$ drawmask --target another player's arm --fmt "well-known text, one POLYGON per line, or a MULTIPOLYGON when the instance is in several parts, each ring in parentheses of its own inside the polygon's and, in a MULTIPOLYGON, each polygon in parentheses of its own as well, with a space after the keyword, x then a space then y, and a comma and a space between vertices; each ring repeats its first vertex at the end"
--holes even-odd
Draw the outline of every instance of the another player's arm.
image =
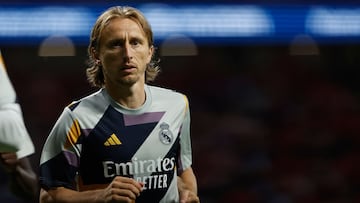
POLYGON ((103 189, 99 189, 84 191, 80 192, 63 187, 58 187, 47 190, 41 188, 40 195, 40 203, 53 203, 57 202, 68 203, 91 203, 114 202, 120 202, 129 203, 134 202, 139 195, 143 188, 143 184, 138 182, 133 179, 125 177, 117 176, 107 187, 103 189))
POLYGON ((5 169, 9 175, 10 179, 10 190, 16 195, 25 199, 35 199, 38 193, 37 176, 33 170, 28 157, 25 157, 18 159, 15 152, 10 152, 8 153, 0 153, 0 159, 5 169))
POLYGON ((191 167, 188 168, 182 172, 180 176, 178 176, 178 187, 180 195, 180 202, 183 203, 199 203, 200 201, 197 192, 197 183, 195 175, 191 167))

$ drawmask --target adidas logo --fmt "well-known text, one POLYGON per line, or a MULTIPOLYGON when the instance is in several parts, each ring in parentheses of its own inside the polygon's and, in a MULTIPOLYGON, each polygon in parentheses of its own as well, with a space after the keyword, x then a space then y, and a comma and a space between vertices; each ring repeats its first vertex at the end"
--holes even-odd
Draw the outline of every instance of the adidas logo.
POLYGON ((104 142, 104 146, 112 146, 119 145, 123 144, 121 142, 115 134, 114 133, 104 142))

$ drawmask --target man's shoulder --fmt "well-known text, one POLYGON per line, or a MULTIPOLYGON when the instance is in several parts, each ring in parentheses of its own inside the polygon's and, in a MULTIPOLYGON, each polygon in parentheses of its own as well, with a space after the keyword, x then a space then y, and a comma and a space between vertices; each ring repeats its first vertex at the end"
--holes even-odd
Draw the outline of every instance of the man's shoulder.
POLYGON ((76 109, 80 106, 83 108, 92 108, 97 105, 103 105, 104 103, 104 98, 102 94, 102 89, 101 89, 82 97, 79 99, 73 101, 67 106, 70 110, 74 111, 76 109))
POLYGON ((178 105, 186 105, 188 104, 188 100, 187 96, 183 93, 173 89, 156 86, 148 86, 149 89, 151 93, 152 99, 158 101, 158 102, 171 103, 171 106, 178 105))
POLYGON ((148 85, 149 90, 150 90, 153 95, 156 94, 164 95, 170 97, 168 96, 173 96, 177 97, 178 96, 182 97, 185 96, 184 94, 174 89, 157 86, 154 86, 148 85))

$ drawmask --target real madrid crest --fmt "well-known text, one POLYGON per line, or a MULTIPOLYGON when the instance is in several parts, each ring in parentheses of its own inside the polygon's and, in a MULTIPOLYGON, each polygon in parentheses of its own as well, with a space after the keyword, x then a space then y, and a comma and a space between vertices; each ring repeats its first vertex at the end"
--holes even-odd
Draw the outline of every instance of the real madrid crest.
POLYGON ((160 124, 160 126, 161 129, 159 133, 159 138, 162 143, 167 145, 171 143, 173 140, 173 135, 171 131, 169 129, 169 125, 167 123, 164 123, 160 124))

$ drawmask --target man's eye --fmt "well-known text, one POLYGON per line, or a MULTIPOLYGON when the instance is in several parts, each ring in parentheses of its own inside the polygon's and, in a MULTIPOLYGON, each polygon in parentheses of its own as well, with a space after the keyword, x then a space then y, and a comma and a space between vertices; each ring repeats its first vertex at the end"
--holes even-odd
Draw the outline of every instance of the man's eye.
POLYGON ((141 44, 141 41, 139 40, 133 40, 132 39, 131 44, 136 46, 141 44))
POLYGON ((123 43, 121 42, 116 41, 116 42, 111 43, 111 46, 114 47, 122 47, 123 45, 123 43))

